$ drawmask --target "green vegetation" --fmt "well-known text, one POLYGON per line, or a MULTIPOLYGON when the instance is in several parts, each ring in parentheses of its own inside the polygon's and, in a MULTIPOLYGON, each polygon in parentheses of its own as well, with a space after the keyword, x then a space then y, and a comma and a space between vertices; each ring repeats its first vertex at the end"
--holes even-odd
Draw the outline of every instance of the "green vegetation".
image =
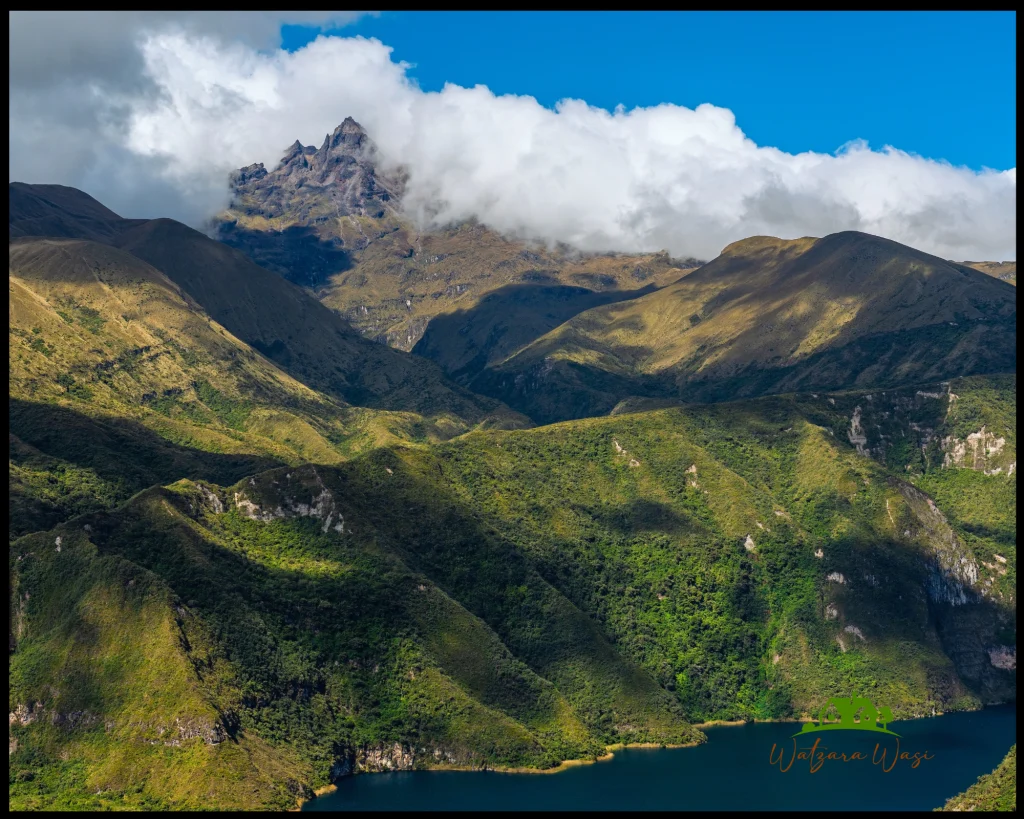
MULTIPOLYGON (((906 718, 1015 698, 1015 375, 913 381, 923 372, 949 376, 942 350, 955 343, 967 369, 976 369, 1006 302, 992 296, 983 325, 925 323, 907 334, 895 316, 834 350, 826 326, 852 305, 797 327, 815 379, 851 388, 681 406, 655 377, 651 356, 680 352, 678 315, 693 333, 740 306, 723 292, 677 313, 672 301, 654 325, 617 324, 616 334, 656 330, 661 348, 634 345, 627 367, 619 344, 546 363, 519 383, 549 418, 615 408, 612 414, 526 430, 528 420, 447 380, 433 363, 364 340, 308 294, 201 235, 166 220, 128 223, 67 189, 40 192, 12 186, 12 205, 35 194, 31 219, 12 221, 12 236, 41 224, 84 239, 15 238, 10 247, 9 637, 11 809, 282 808, 347 773, 397 768, 468 767, 551 768, 566 758, 591 759, 616 742, 689 743, 704 739, 692 723, 716 719, 776 719, 806 715, 829 697, 855 690, 906 718), (883 377, 843 357, 876 355, 903 344, 883 377)), ((494 332, 508 304, 498 300, 467 336, 478 353, 430 334, 453 367, 517 378, 494 362, 519 343, 516 332, 494 332)), ((727 254, 717 272, 756 276, 748 256, 774 273, 821 247, 753 240, 727 254)), ((702 387, 717 400, 776 391, 791 383, 755 359, 747 370, 722 369, 702 387)), ((951 303, 964 295, 949 269, 933 267, 951 303)), ((591 340, 605 332, 593 313, 572 321, 591 340)), ((808 266, 821 276, 844 260, 842 253, 808 266)), ((625 317, 647 297, 600 308, 625 317)), ((757 340, 739 333, 732 350, 755 350, 757 340)), ((999 335, 984 366, 1004 359, 999 335)))
MULTIPOLYGON (((182 636, 166 660, 194 669, 195 712, 215 714, 206 731, 224 730, 224 742, 163 746, 172 755, 205 747, 192 779, 206 782, 230 749, 260 748, 304 786, 318 787, 338 771, 384 764, 548 767, 565 758, 592 757, 614 742, 688 742, 700 737, 687 723, 710 719, 769 719, 805 714, 834 692, 857 689, 903 717, 976 706, 996 689, 963 676, 991 642, 941 649, 963 624, 924 593, 941 547, 912 494, 883 467, 807 420, 801 398, 780 397, 745 403, 661 410, 523 431, 480 431, 440 446, 377 448, 336 466, 278 467, 221 490, 211 483, 183 481, 140 493, 115 511, 81 517, 44 535, 25 536, 11 544, 16 642, 11 707, 38 702, 44 713, 89 713, 100 723, 120 724, 106 664, 82 666, 84 676, 53 694, 47 681, 68 673, 40 661, 76 662, 59 641, 78 646, 92 609, 61 608, 59 629, 46 594, 65 556, 94 553, 151 576, 182 636)), ((27 805, 47 788, 56 804, 71 804, 98 790, 136 804, 193 805, 188 790, 163 777, 155 760, 132 768, 141 791, 127 794, 114 770, 87 761, 61 767, 53 755, 74 746, 68 739, 43 740, 34 722, 13 732, 25 754, 13 768, 12 800, 27 805)), ((1010 601, 961 608, 980 631, 997 629, 1010 601)), ((96 729, 89 740, 106 755, 136 739, 96 729)), ((297 786, 263 794, 263 805, 295 797, 297 786)), ((226 806, 243 797, 229 789, 216 797, 226 806)), ((150 718, 148 729, 172 724, 150 718)))
POLYGON ((993 772, 979 777, 978 781, 966 791, 948 800, 945 806, 935 810, 954 811, 1016 811, 1016 746, 1014 745, 1005 758, 993 772))

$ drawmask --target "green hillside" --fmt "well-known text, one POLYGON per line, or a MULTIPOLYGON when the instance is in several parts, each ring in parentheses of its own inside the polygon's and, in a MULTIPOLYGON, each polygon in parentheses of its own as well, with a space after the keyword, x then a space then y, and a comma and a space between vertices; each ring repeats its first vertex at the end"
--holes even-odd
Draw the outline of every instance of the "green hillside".
MULTIPOLYGON (((315 391, 295 380, 209 317, 191 297, 159 271, 130 254, 106 245, 83 240, 20 238, 9 244, 10 338, 11 532, 18 534, 53 525, 55 509, 86 511, 96 503, 107 506, 151 485, 190 476, 229 481, 279 463, 334 463, 361 449, 394 440, 435 440, 467 427, 460 417, 446 412, 428 420, 414 413, 352 407, 338 398, 315 391)), ((477 412, 469 402, 456 405, 477 412)))
MULTIPOLYGON (((969 515, 952 503, 933 506, 915 484, 963 477, 1015 487, 1015 476, 943 464, 938 456, 896 474, 837 433, 850 428, 847 404, 866 405, 865 394, 831 394, 628 413, 525 431, 480 431, 431 448, 396 446, 374 449, 336 466, 275 467, 224 489, 204 480, 145 490, 115 511, 93 514, 12 543, 12 708, 32 721, 12 726, 15 805, 82 804, 127 798, 129 805, 190 806, 205 787, 218 805, 280 804, 349 771, 446 765, 537 767, 595 754, 617 741, 689 742, 701 738, 688 724, 708 719, 779 718, 804 715, 835 691, 856 688, 908 718, 1013 697, 1014 673, 998 668, 998 645, 1014 646, 1014 548, 997 534, 1015 532, 1015 509, 997 504, 969 515), (154 617, 175 623, 183 637, 131 659, 142 633, 114 640, 107 628, 134 629, 135 618, 96 618, 95 595, 134 595, 136 575, 152 589, 154 617), (120 691, 148 690, 168 663, 190 668, 166 712, 125 701, 120 691), (67 606, 51 593, 71 561, 86 602, 67 606), (192 767, 187 784, 164 770, 182 754, 192 767), (204 727, 197 738, 173 735, 174 719, 204 727), (114 686, 107 674, 131 664, 131 682, 114 686), (984 550, 996 542, 1004 564, 984 550), (250 773, 222 776, 229 764, 250 773)), ((999 455, 1016 452, 1011 416, 1013 381, 982 378, 951 383, 959 402, 979 404, 986 426, 1005 440, 999 455)), ((887 397, 891 422, 906 429, 944 420, 949 401, 912 395, 887 397)))
POLYGON ((458 433, 479 422, 523 424, 525 420, 491 400, 475 395, 447 381, 436 364, 364 339, 336 314, 302 289, 251 262, 245 255, 172 220, 157 219, 128 230, 116 238, 117 245, 153 265, 190 295, 213 319, 307 385, 355 405, 395 411, 416 412, 458 433))
POLYGON ((979 777, 978 781, 965 792, 950 799, 944 807, 935 810, 956 811, 1016 811, 1016 754, 1014 745, 1005 758, 993 772, 979 777))

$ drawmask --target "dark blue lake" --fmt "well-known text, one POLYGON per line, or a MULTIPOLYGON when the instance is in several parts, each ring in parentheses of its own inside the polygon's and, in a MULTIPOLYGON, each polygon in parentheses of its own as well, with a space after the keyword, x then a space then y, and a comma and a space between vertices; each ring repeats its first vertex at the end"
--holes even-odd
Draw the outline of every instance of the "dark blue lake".
POLYGON ((433 771, 359 775, 342 780, 336 792, 307 803, 303 810, 719 810, 931 810, 974 783, 977 777, 994 769, 1015 742, 1016 715, 1013 705, 892 724, 888 727, 900 735, 900 752, 931 755, 913 769, 909 760, 900 760, 887 772, 871 761, 876 745, 889 750, 884 767, 891 766, 896 739, 866 732, 830 731, 797 738, 798 746, 804 748, 820 736, 819 750, 866 754, 866 761, 825 761, 817 772, 810 773, 810 762, 796 760, 786 773, 768 761, 773 747, 785 750, 785 763, 790 760, 797 723, 708 727, 706 745, 681 749, 628 749, 616 751, 613 760, 567 769, 552 775, 509 774, 492 772, 433 771))

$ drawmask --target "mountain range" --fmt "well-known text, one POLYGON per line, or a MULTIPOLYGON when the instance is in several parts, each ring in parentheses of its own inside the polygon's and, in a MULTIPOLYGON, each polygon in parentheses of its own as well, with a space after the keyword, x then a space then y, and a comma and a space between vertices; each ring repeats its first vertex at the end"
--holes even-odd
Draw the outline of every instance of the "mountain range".
POLYGON ((733 244, 708 263, 656 254, 585 254, 502 236, 477 223, 422 228, 402 210, 405 171, 383 167, 365 131, 349 118, 318 149, 295 142, 274 170, 253 164, 232 176, 233 202, 203 233, 168 219, 124 219, 81 191, 54 185, 10 184, 9 733, 12 808, 283 808, 350 773, 419 768, 551 769, 566 759, 594 759, 615 743, 698 744, 705 721, 801 718, 836 693, 856 689, 904 718, 1015 700, 1015 264, 950 262, 885 239, 853 232, 790 240, 756 236, 733 244))

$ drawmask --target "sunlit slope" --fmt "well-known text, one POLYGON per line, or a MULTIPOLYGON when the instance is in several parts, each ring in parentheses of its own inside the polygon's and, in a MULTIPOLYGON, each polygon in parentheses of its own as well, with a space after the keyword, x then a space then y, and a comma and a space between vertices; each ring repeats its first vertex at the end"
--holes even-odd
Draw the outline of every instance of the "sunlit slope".
POLYGON ((82 517, 65 527, 20 539, 11 545, 11 711, 25 716, 12 725, 12 769, 27 772, 12 784, 11 803, 19 807, 236 807, 277 806, 349 772, 413 766, 551 766, 565 758, 592 757, 617 736, 678 743, 700 739, 669 695, 647 674, 617 654, 594 625, 514 554, 488 568, 493 536, 451 509, 464 537, 474 531, 485 547, 477 567, 487 579, 513 581, 544 606, 512 614, 521 628, 542 638, 533 650, 556 654, 540 668, 507 648, 507 640, 426 575, 404 564, 395 526, 378 529, 351 509, 373 499, 373 482, 360 474, 380 466, 368 461, 345 475, 314 467, 269 472, 227 490, 188 481, 144 492, 113 513, 82 517), (70 589, 61 584, 68 573, 78 579, 70 589))
POLYGON ((976 269, 1000 280, 1015 286, 1016 280, 1016 261, 1004 261, 1000 262, 990 261, 964 261, 963 265, 976 269))
POLYGON ((1001 763, 992 773, 981 776, 978 781, 963 793, 951 798, 941 810, 948 811, 1016 811, 1016 746, 1014 745, 1001 763))
POLYGON ((440 431, 417 414, 350 407, 338 398, 323 395, 300 383, 216 322, 182 289, 157 270, 126 251, 83 239, 14 239, 9 246, 9 371, 11 454, 11 524, 15 533, 50 527, 63 511, 86 511, 92 501, 108 504, 152 484, 189 476, 229 481, 277 463, 336 463, 359 449, 399 439, 426 440, 452 434, 449 428, 440 431))
POLYGON ((730 245, 720 257, 672 285, 643 297, 585 311, 471 382, 474 388, 497 396, 541 422, 608 412, 621 399, 634 395, 706 401, 799 390, 894 386, 970 374, 1015 370, 1015 288, 972 269, 950 263, 888 240, 848 231, 819 239, 781 240, 760 236, 730 245))
POLYGON ((460 432, 477 423, 520 423, 524 422, 492 400, 482 398, 450 383, 435 364, 364 339, 334 312, 321 304, 308 292, 257 265, 240 252, 173 221, 158 218, 123 233, 116 244, 155 266, 183 289, 215 319, 306 385, 355 405, 390 410, 416 412, 460 432))

